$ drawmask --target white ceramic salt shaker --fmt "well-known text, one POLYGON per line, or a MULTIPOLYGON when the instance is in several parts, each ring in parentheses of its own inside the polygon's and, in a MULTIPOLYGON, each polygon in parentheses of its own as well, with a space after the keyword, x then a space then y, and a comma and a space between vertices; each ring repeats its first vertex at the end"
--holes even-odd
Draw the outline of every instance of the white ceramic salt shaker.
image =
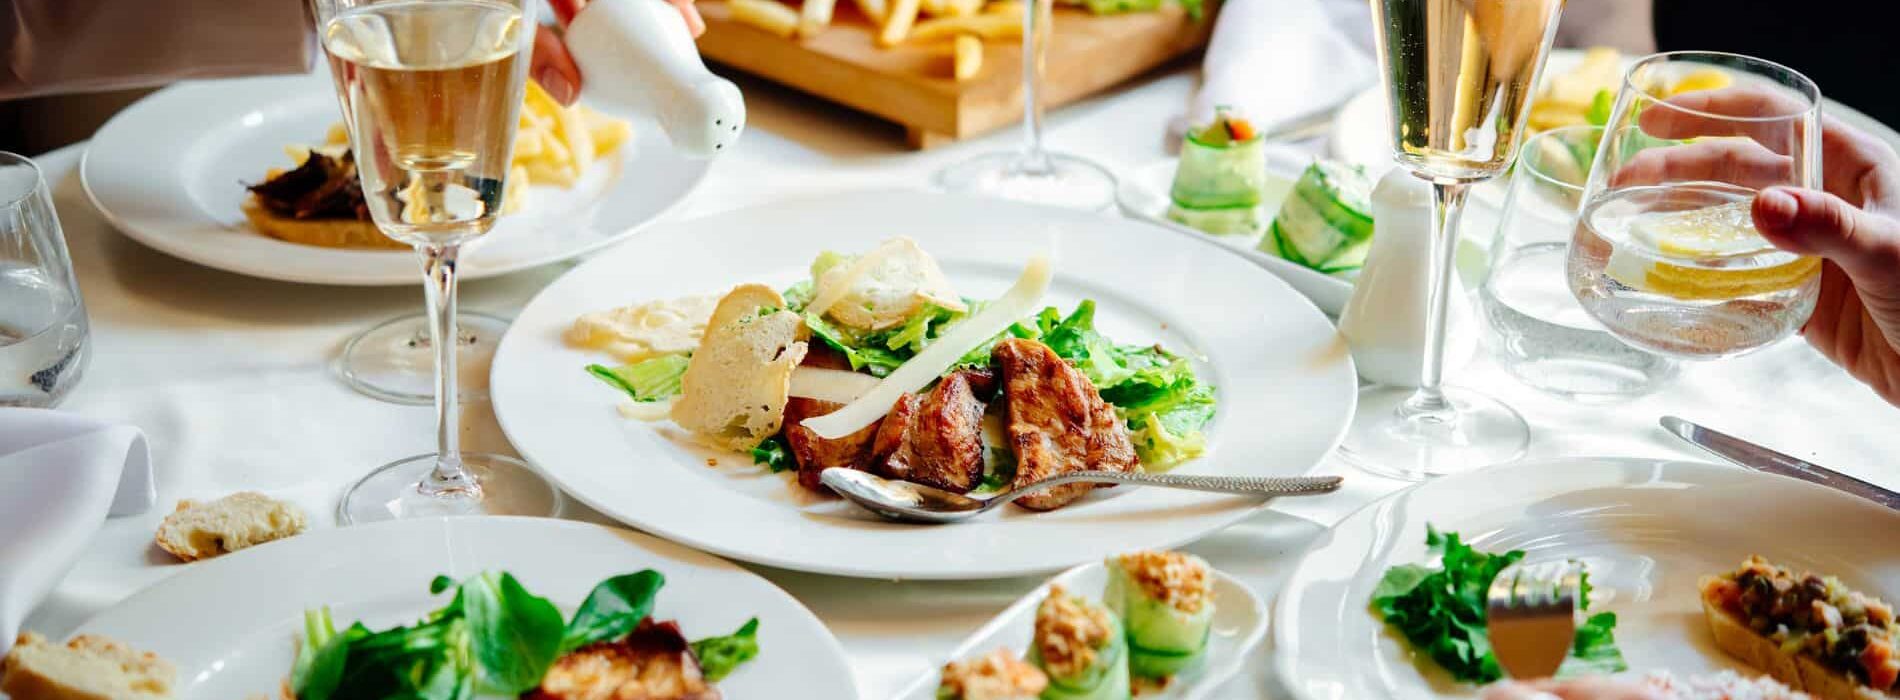
POLYGON ((700 57, 684 19, 676 8, 663 0, 616 0, 588 3, 567 26, 564 41, 584 77, 586 95, 608 102, 619 103, 656 117, 676 148, 690 156, 711 157, 731 148, 743 131, 747 112, 737 85, 710 72, 700 57))
MULTIPOLYGON (((1395 386, 1417 386, 1421 379, 1430 291, 1432 195, 1430 184, 1400 168, 1393 168, 1379 181, 1371 197, 1375 232, 1365 263, 1355 282, 1353 293, 1340 315, 1339 330, 1346 339, 1360 376, 1368 381, 1395 386)), ((1476 340, 1470 301, 1454 268, 1448 310, 1445 369, 1454 369, 1470 359, 1476 340)))

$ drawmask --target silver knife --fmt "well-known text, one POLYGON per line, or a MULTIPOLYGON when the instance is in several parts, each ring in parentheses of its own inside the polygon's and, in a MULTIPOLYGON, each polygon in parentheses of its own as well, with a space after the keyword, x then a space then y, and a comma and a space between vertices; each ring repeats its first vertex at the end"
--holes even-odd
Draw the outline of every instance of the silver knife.
POLYGON ((1675 416, 1663 416, 1659 422, 1665 430, 1690 443, 1737 465, 1754 470, 1791 477, 1835 489, 1900 511, 1900 494, 1873 484, 1694 423, 1675 416))

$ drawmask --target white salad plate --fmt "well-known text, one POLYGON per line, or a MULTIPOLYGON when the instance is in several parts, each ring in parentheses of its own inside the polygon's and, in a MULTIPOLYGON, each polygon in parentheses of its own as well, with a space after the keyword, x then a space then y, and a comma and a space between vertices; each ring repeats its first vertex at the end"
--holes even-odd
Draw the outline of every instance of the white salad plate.
POLYGON ((1193 360, 1200 379, 1215 388, 1219 400, 1205 455, 1178 468, 1181 473, 1280 476, 1306 474, 1337 444, 1357 401, 1353 365, 1335 330, 1312 304, 1271 274, 1210 242, 1170 234, 1138 221, 990 199, 892 189, 773 204, 654 227, 635 242, 588 261, 546 288, 521 312, 498 348, 491 376, 491 395, 500 425, 520 453, 577 499, 616 519, 697 548, 757 563, 818 573, 881 578, 978 579, 1049 572, 1131 549, 1172 547, 1221 529, 1262 506, 1247 498, 1155 489, 1113 488, 1054 512, 1034 513, 1011 507, 951 526, 920 526, 885 522, 840 500, 806 493, 786 474, 770 474, 742 454, 701 449, 673 423, 629 420, 617 408, 625 399, 582 368, 611 358, 565 344, 561 334, 582 314, 650 300, 722 292, 739 283, 759 282, 781 289, 809 276, 809 264, 820 251, 866 251, 890 236, 907 235, 937 259, 959 294, 981 300, 1000 296, 1034 255, 1052 254, 1055 277, 1042 303, 1068 310, 1084 299, 1097 300, 1096 326, 1105 336, 1122 345, 1157 342, 1193 360))
POLYGON ((185 699, 274 698, 291 669, 303 631, 303 611, 328 605, 339 630, 359 619, 373 629, 410 624, 448 602, 427 592, 437 574, 459 579, 485 571, 510 571, 529 592, 549 599, 569 616, 601 579, 651 568, 667 579, 655 598, 654 619, 676 620, 689 640, 730 633, 756 615, 760 654, 717 684, 727 698, 798 698, 821 700, 858 697, 852 674, 839 643, 808 609, 771 583, 728 562, 635 532, 566 520, 486 517, 406 520, 311 532, 198 564, 136 594, 91 619, 77 632, 106 635, 169 660, 177 667, 176 695, 185 699))
MULTIPOLYGON (((1268 629, 1267 605, 1244 584, 1217 569, 1213 576, 1214 615, 1205 664, 1195 671, 1172 680, 1161 692, 1140 694, 1142 700, 1200 700, 1213 697, 1212 693, 1244 666, 1249 654, 1265 637, 1268 629)), ((1036 612, 1052 584, 1059 584, 1073 594, 1100 602, 1109 574, 1101 561, 1077 566, 1057 576, 1020 599, 968 637, 942 663, 984 655, 1000 647, 1022 656, 1032 639, 1036 612)), ((893 700, 935 700, 941 674, 941 662, 902 690, 893 700)))
POLYGON ((1289 688, 1301 700, 1392 699, 1475 696, 1477 688, 1460 684, 1383 623, 1371 608, 1371 593, 1389 567, 1415 563, 1432 565, 1425 543, 1427 525, 1457 533, 1482 552, 1526 551, 1525 563, 1581 559, 1595 588, 1589 612, 1612 611, 1619 617, 1613 635, 1632 671, 1666 670, 1679 674, 1697 674, 1721 669, 1750 670, 1716 649, 1701 612, 1698 579, 1734 570, 1752 553, 1784 566, 1838 576, 1851 587, 1893 601, 1900 590, 1900 514, 1831 489, 1788 478, 1717 465, 1644 459, 1568 458, 1505 465, 1421 484, 1369 505, 1321 536, 1288 578, 1275 607, 1273 633, 1278 670, 1289 688))
MULTIPOLYGON (((243 186, 262 181, 268 169, 290 167, 285 147, 322 144, 329 126, 341 122, 337 96, 326 68, 304 75, 187 82, 156 92, 114 116, 91 140, 80 168, 85 191, 106 219, 127 236, 157 250, 205 266, 252 276, 299 283, 366 286, 419 284, 416 254, 405 250, 338 249, 290 243, 262 235, 251 228, 239 207, 249 195, 243 186)), ((611 156, 592 165, 573 189, 533 185, 523 210, 502 217, 490 233, 471 245, 464 256, 461 271, 470 279, 504 274, 577 256, 622 239, 679 205, 701 183, 711 163, 677 153, 655 122, 612 105, 592 104, 598 110, 633 121, 634 136, 611 156)))

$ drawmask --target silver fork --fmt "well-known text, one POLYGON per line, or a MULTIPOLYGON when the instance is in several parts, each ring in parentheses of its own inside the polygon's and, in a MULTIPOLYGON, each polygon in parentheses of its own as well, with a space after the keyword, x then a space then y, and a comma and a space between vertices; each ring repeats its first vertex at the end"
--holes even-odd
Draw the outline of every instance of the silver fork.
POLYGON ((1568 654, 1573 642, 1581 593, 1581 566, 1573 560, 1529 565, 1514 564, 1504 570, 1492 581, 1487 594, 1487 628, 1493 652, 1509 677, 1523 679, 1552 677, 1568 654))

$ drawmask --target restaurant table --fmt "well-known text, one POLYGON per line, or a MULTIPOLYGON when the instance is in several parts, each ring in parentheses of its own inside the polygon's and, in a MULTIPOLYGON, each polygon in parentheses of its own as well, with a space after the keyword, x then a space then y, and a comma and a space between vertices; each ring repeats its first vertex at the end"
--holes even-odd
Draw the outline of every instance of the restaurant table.
MULTIPOLYGON (((334 505, 345 487, 378 464, 433 449, 432 409, 388 404, 355 393, 336 378, 333 367, 341 342, 372 323, 422 309, 421 287, 345 288, 271 282, 205 268, 155 252, 114 232, 87 200, 76 174, 83 143, 39 158, 53 191, 92 322, 94 354, 89 371, 61 409, 136 425, 148 435, 156 466, 160 506, 146 515, 108 520, 83 558, 25 625, 57 638, 130 594, 186 567, 152 546, 154 528, 174 501, 254 488, 295 501, 309 512, 314 528, 334 527, 334 505)), ((1657 416, 1674 413, 1892 488, 1900 485, 1900 414, 1798 340, 1739 359, 1686 366, 1675 383, 1636 401, 1585 405, 1542 394, 1514 381, 1482 351, 1471 363, 1449 374, 1449 382, 1481 389, 1520 410, 1532 426, 1531 458, 1590 455, 1707 459, 1657 428, 1657 416)), ((922 153, 905 152, 898 128, 769 84, 741 78, 750 110, 749 134, 714 166, 708 179, 675 216, 688 218, 792 197, 900 185, 927 188, 936 169, 979 152, 1015 146, 1014 130, 922 153)), ((883 700, 939 664, 962 638, 1042 581, 1041 576, 978 582, 885 581, 838 578, 746 565, 807 604, 842 641, 864 700, 883 700)), ((1330 458, 1318 469, 1347 476, 1342 493, 1279 504, 1188 547, 1270 599, 1306 547, 1351 511, 1407 484, 1368 475, 1330 458)), ((1166 157, 1166 126, 1187 104, 1196 71, 1180 66, 1049 115, 1049 144, 1125 171, 1166 157)), ((463 308, 511 315, 571 262, 465 284, 463 308)), ((1288 698, 1275 673, 1270 640, 1252 655, 1249 667, 1210 698, 1288 698)), ((465 404, 464 448, 512 453, 485 401, 465 404)), ((569 518, 610 522, 570 500, 569 518)))

